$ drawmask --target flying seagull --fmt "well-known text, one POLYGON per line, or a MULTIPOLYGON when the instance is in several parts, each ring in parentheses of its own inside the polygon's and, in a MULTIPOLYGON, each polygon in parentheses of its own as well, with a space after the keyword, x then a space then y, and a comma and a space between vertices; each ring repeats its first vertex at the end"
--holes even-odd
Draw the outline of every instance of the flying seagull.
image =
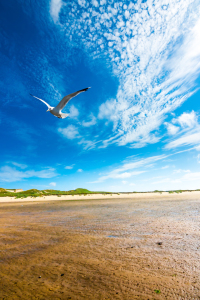
POLYGON ((30 95, 38 99, 47 105, 48 108, 47 113, 48 111, 52 114, 57 117, 62 119, 66 118, 69 114, 62 113, 61 111, 71 99, 79 94, 79 93, 87 91, 90 87, 83 89, 76 92, 70 94, 64 97, 59 103, 56 107, 51 107, 48 103, 41 99, 31 94, 30 95))

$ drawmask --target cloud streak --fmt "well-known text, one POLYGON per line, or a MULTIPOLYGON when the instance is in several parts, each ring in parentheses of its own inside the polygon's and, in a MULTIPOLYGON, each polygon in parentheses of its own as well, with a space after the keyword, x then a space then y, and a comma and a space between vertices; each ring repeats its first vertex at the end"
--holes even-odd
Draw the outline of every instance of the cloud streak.
POLYGON ((97 183, 102 182, 108 179, 123 179, 138 175, 143 173, 146 172, 146 168, 145 170, 134 170, 142 167, 144 168, 148 167, 148 165, 163 159, 167 157, 167 155, 158 155, 160 156, 147 157, 149 158, 134 160, 131 158, 126 162, 123 163, 121 167, 113 169, 113 170, 103 176, 100 176, 98 180, 93 182, 93 183, 97 183))
POLYGON ((0 168, 0 181, 3 182, 12 182, 19 181, 30 178, 34 177, 41 178, 50 178, 54 177, 58 175, 54 168, 49 168, 42 170, 39 171, 31 170, 24 171, 18 170, 16 168, 8 166, 4 166, 0 168))
MULTIPOLYGON (((161 136, 156 132, 168 114, 178 107, 194 93, 195 83, 200 67, 200 41, 200 22, 198 18, 200 11, 200 6, 196 0, 173 0, 166 4, 165 1, 156 1, 148 0, 144 2, 139 1, 135 3, 130 2, 126 5, 119 1, 115 2, 99 1, 94 0, 91 2, 80 0, 78 2, 74 1, 72 6, 66 6, 67 19, 62 18, 62 29, 66 27, 66 34, 78 45, 82 43, 87 53, 94 59, 102 57, 107 60, 113 71, 119 79, 120 85, 115 99, 108 99, 99 108, 99 119, 106 119, 113 122, 113 135, 121 134, 114 142, 119 145, 129 144, 132 148, 139 148, 151 143, 159 142, 161 136)), ((176 129, 171 128, 172 135, 176 129)))
POLYGON ((56 23, 57 22, 59 18, 59 14, 62 6, 63 4, 62 0, 51 0, 50 5, 50 13, 52 17, 54 22, 56 23))
POLYGON ((200 126, 199 126, 193 130, 191 130, 188 132, 184 134, 180 137, 168 143, 165 147, 165 149, 169 149, 167 150, 173 149, 178 147, 187 146, 197 145, 200 144, 200 126))
POLYGON ((79 132, 77 127, 73 125, 69 125, 65 128, 58 128, 58 132, 59 132, 65 137, 68 139, 75 139, 80 137, 79 132))

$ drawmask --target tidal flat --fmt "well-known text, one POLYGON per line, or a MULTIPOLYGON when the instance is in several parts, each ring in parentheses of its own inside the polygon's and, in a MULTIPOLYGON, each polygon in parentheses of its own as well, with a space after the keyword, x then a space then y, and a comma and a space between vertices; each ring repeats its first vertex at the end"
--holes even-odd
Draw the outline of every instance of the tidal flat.
POLYGON ((0 299, 92 299, 141 299, 200 299, 200 197, 192 198, 188 193, 185 197, 168 199, 158 196, 154 199, 141 198, 109 199, 77 201, 45 201, 6 203, 0 203, 0 299))

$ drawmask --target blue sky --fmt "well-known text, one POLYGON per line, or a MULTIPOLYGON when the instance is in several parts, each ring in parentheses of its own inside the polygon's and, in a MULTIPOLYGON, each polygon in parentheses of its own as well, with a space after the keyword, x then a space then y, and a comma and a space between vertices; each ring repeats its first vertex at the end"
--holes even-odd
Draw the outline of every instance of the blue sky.
POLYGON ((9 0, 0 2, 0 61, 1 65, 0 84, 0 129, 1 133, 0 162, 0 186, 5 188, 42 189, 50 188, 68 190, 83 187, 91 190, 122 191, 137 191, 183 189, 200 189, 200 19, 200 1, 186 0, 149 0, 145 1, 83 0, 66 1, 62 0, 36 1, 9 0), (56 106, 63 96, 89 86, 93 88, 71 100, 63 111, 70 114, 68 118, 61 120, 50 114, 44 104, 29 95, 30 93, 45 100, 52 106, 56 106))

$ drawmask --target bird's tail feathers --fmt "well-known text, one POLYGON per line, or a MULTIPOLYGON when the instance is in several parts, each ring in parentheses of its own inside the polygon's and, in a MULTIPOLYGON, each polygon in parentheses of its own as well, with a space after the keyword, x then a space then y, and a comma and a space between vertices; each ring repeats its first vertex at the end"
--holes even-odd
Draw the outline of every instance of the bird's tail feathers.
POLYGON ((61 118, 63 119, 69 116, 69 114, 61 113, 61 118))

